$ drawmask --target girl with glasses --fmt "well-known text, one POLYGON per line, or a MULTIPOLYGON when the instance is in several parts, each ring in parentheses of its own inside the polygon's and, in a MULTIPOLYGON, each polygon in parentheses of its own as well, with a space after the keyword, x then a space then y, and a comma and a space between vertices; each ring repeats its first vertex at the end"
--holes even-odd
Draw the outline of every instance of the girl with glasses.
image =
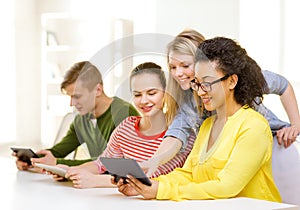
MULTIPOLYGON (((205 110, 199 110, 204 112, 200 118, 197 108, 191 89, 190 83, 194 78, 194 59, 197 47, 201 43, 205 40, 204 36, 195 30, 190 29, 186 29, 175 37, 167 46, 167 60, 170 74, 168 79, 169 83, 167 89, 169 96, 165 98, 166 103, 170 105, 170 112, 165 116, 172 122, 167 131, 163 142, 154 157, 145 162, 141 163, 142 167, 147 168, 149 176, 161 164, 165 163, 172 157, 180 151, 184 151, 188 141, 187 140, 191 133, 197 134, 201 125, 203 120, 211 114, 205 110)), ((270 71, 264 70, 262 72, 268 85, 268 91, 263 94, 274 94, 279 95, 284 108, 289 118, 290 124, 281 120, 270 110, 261 103, 254 108, 263 115, 269 122, 274 137, 274 141, 278 142, 277 149, 278 151, 282 146, 286 148, 296 141, 297 136, 300 131, 300 119, 298 107, 295 95, 292 87, 288 80, 282 76, 270 71)))
MULTIPOLYGON (((204 36, 192 29, 187 29, 180 33, 171 41, 167 47, 167 60, 169 68, 169 81, 167 91, 171 97, 166 98, 166 104, 173 104, 172 110, 167 116, 172 122, 167 131, 163 142, 160 146, 155 156, 142 164, 151 171, 155 171, 157 166, 167 161, 175 154, 179 151, 184 149, 187 144, 187 140, 190 133, 194 132, 198 134, 199 128, 203 120, 209 116, 209 112, 198 107, 201 114, 201 117, 197 111, 197 106, 192 94, 190 82, 195 78, 194 65, 194 59, 196 52, 197 46, 205 40, 204 36)), ((291 203, 300 204, 297 196, 300 192, 295 193, 295 186, 300 185, 300 176, 299 153, 296 149, 296 144, 299 143, 296 139, 300 129, 300 120, 298 107, 295 95, 292 87, 288 80, 282 76, 267 70, 263 70, 262 72, 268 85, 268 94, 274 94, 279 95, 284 108, 289 118, 290 123, 282 121, 271 111, 262 104, 255 105, 255 109, 263 115, 269 122, 273 135, 273 163, 274 177, 282 196, 284 202, 291 203), (290 165, 294 168, 291 174, 290 165), (288 172, 283 174, 282 171, 288 172)), ((207 89, 215 84, 209 85, 206 82, 207 89)))
POLYGON ((245 50, 232 40, 222 36, 201 42, 195 58, 195 78, 200 86, 196 93, 201 100, 201 105, 208 111, 213 111, 214 114, 203 122, 193 148, 182 168, 176 169, 167 175, 160 176, 152 181, 152 186, 146 186, 131 176, 126 180, 129 184, 123 184, 122 178, 117 184, 120 192, 127 195, 141 195, 147 199, 171 200, 198 199, 220 199, 236 197, 247 197, 280 202, 281 198, 272 175, 272 134, 267 120, 260 114, 254 110, 255 105, 260 103, 267 88, 267 84, 259 67, 255 61, 249 57, 245 50), (216 81, 212 86, 208 85, 201 89, 203 83, 211 84, 216 81))

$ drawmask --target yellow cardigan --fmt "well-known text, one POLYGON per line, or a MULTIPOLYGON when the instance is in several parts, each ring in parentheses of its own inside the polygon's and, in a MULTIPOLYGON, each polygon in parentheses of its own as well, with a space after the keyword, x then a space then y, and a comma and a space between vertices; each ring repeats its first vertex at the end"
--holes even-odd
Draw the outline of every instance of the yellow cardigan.
POLYGON ((157 199, 169 199, 173 200, 194 199, 220 199, 236 197, 248 197, 272 201, 281 202, 281 197, 273 179, 271 162, 272 150, 272 134, 267 120, 257 112, 250 108, 240 108, 233 116, 229 117, 219 137, 207 153, 206 150, 210 132, 214 121, 214 116, 207 119, 203 122, 193 148, 184 165, 182 168, 178 168, 169 174, 156 178, 159 182, 157 199))

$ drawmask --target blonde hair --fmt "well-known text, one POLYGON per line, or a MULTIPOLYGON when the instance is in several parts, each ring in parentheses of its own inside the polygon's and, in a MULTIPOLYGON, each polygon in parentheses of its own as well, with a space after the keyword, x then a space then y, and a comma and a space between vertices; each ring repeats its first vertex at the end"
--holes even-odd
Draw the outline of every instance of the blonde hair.
MULTIPOLYGON (((202 43, 205 39, 203 35, 196 31, 192 29, 186 29, 177 35, 167 46, 167 61, 169 64, 169 55, 171 52, 175 52, 180 54, 189 55, 195 57, 197 49, 200 43, 202 43)), ((169 74, 168 81, 167 89, 166 91, 167 93, 165 99, 167 112, 166 114, 166 118, 168 122, 172 122, 176 115, 179 107, 182 104, 183 100, 183 91, 180 86, 173 78, 171 74, 169 74)))

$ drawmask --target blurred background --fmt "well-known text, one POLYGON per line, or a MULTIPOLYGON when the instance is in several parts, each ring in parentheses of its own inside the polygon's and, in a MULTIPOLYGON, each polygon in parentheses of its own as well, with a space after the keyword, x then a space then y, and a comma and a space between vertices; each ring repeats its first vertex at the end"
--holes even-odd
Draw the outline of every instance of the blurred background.
MULTIPOLYGON (((0 108, 1 112, 0 125, 0 145, 39 145, 48 146, 52 145, 59 125, 64 115, 72 110, 69 105, 69 98, 60 93, 59 85, 66 70, 75 62, 83 60, 90 60, 101 64, 109 63, 110 65, 100 68, 104 78, 105 90, 108 95, 117 95, 125 99, 130 100, 128 92, 124 92, 123 83, 126 87, 128 73, 133 67, 141 62, 152 61, 166 67, 166 62, 163 50, 167 41, 186 28, 192 28, 199 31, 207 38, 218 36, 225 36, 237 40, 259 64, 263 69, 267 69, 285 76, 292 83, 298 99, 300 101, 300 83, 298 59, 300 45, 299 41, 300 31, 296 29, 300 19, 300 1, 296 0, 145 0, 113 0, 107 1, 93 0, 0 0, 1 4, 0 20, 2 28, 0 35, 1 49, 0 47, 1 75, 0 89, 2 90, 0 108), (151 44, 146 41, 146 46, 156 46, 160 48, 156 53, 150 50, 145 53, 138 53, 127 56, 124 50, 132 50, 129 52, 143 52, 137 49, 145 44, 136 41, 135 36, 141 35, 146 37, 148 33, 155 38, 158 33, 159 41, 155 40, 151 44), (127 37, 131 37, 124 46, 117 40, 123 40, 127 37)), ((268 96, 264 103, 283 120, 288 120, 282 107, 278 96, 268 96)))

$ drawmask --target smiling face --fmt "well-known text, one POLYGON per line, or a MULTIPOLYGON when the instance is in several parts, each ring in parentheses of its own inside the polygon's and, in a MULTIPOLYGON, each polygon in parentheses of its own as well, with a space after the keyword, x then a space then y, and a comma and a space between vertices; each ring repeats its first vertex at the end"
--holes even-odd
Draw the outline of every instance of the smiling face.
MULTIPOLYGON (((200 98, 201 96, 201 99, 206 110, 211 111, 221 108, 225 106, 226 97, 228 94, 229 88, 227 83, 227 79, 223 81, 220 81, 211 85, 211 91, 207 92, 203 91, 200 87, 197 92, 197 93, 200 98)), ((219 70, 216 69, 217 66, 215 62, 198 62, 195 66, 195 81, 198 83, 206 82, 210 83, 219 79, 223 77, 224 73, 219 70)))
POLYGON ((154 74, 148 73, 140 73, 142 74, 135 75, 131 80, 131 86, 133 97, 133 101, 136 107, 144 117, 149 117, 155 115, 158 111, 162 111, 163 107, 163 102, 164 92, 163 87, 158 76, 154 74))
POLYGON ((88 113, 93 112, 95 108, 95 99, 97 92, 97 87, 98 85, 93 89, 90 91, 88 88, 84 87, 82 81, 78 80, 78 81, 67 86, 65 89, 66 94, 71 97, 70 102, 70 106, 74 106, 76 108, 80 115, 84 115, 88 113))
POLYGON ((168 56, 169 63, 168 63, 170 71, 172 76, 177 82, 181 87, 184 91, 190 88, 190 82, 194 77, 194 59, 192 55, 181 54, 173 51, 171 51, 168 56))

